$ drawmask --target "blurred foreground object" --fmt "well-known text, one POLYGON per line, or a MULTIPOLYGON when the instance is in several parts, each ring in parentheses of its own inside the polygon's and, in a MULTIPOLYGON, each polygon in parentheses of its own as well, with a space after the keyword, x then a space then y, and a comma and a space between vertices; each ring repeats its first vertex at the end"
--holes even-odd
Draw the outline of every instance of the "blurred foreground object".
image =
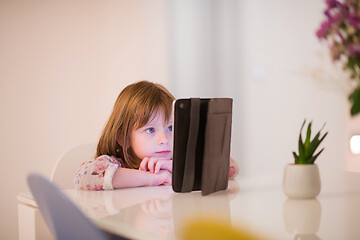
POLYGON ((214 239, 229 240, 260 240, 260 238, 249 231, 242 228, 234 228, 224 222, 217 220, 213 220, 202 218, 191 220, 184 229, 184 234, 182 239, 187 240, 192 240, 205 239, 210 240, 214 239))

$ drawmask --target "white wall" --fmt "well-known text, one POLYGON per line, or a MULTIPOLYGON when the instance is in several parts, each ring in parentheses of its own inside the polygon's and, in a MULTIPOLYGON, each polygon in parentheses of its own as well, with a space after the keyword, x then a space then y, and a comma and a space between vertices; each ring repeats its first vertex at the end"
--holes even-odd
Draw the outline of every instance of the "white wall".
POLYGON ((30 172, 39 172, 49 177, 56 160, 61 153, 72 146, 86 142, 96 141, 119 93, 128 83, 144 79, 156 81, 168 86, 165 47, 163 11, 164 1, 157 1, 150 4, 146 1, 134 0, 111 1, 81 0, 51 1, 38 0, 34 1, 0 1, 0 107, 1 111, 0 124, 0 149, 3 169, 0 178, 0 187, 3 191, 0 203, 0 239, 17 239, 17 215, 16 194, 27 190, 26 174, 30 172))
POLYGON ((319 130, 326 121, 325 131, 330 131, 322 146, 326 148, 317 161, 323 173, 344 169, 347 148, 346 141, 349 108, 346 94, 348 82, 340 67, 336 68, 330 61, 327 48, 318 41, 315 33, 324 17, 325 1, 297 1, 275 0, 271 1, 253 0, 236 1, 206 0, 197 1, 185 0, 173 0, 171 5, 172 31, 172 79, 177 97, 201 96, 206 97, 234 97, 233 122, 232 155, 240 164, 240 175, 249 177, 276 176, 281 179, 282 172, 285 164, 293 162, 292 151, 297 151, 297 141, 301 125, 305 118, 309 121, 313 119, 313 132, 319 130))
MULTIPOLYGON (((326 121, 325 131, 330 131, 322 146, 327 148, 317 161, 322 171, 339 169, 343 168, 345 159, 345 126, 347 117, 349 113, 347 99, 345 90, 330 80, 330 76, 336 73, 328 59, 327 50, 322 47, 315 35, 316 30, 324 18, 322 14, 325 7, 324 1, 288 1, 278 0, 269 2, 259 1, 242 1, 239 7, 240 14, 241 35, 244 36, 241 47, 242 60, 241 77, 243 81, 243 107, 242 111, 243 123, 243 154, 240 155, 244 164, 246 175, 265 175, 282 173, 284 164, 294 161, 291 152, 297 150, 297 140, 301 125, 304 119, 313 120, 313 131, 319 130, 326 121), (322 71, 329 74, 322 79, 316 74, 322 71)), ((348 79, 339 79, 345 82, 348 79)))

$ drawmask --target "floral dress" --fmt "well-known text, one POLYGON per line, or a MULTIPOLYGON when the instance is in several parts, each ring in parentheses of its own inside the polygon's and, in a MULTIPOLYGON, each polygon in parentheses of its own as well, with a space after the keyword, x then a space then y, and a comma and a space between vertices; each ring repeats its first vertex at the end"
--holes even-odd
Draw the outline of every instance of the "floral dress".
POLYGON ((114 174, 118 167, 124 167, 124 163, 123 163, 122 159, 112 156, 104 155, 100 155, 97 159, 83 162, 77 171, 75 177, 75 188, 79 190, 107 190, 114 189, 112 185, 112 179, 114 174))

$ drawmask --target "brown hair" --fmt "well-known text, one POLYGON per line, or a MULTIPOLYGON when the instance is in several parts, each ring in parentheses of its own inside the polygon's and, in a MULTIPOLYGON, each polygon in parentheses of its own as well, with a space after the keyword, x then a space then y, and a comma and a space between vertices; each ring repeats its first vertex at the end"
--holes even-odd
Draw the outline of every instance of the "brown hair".
POLYGON ((118 158, 122 158, 127 168, 138 168, 141 160, 135 155, 130 146, 130 137, 131 131, 142 127, 147 124, 153 113, 160 110, 164 111, 166 117, 166 121, 170 120, 172 108, 172 103, 175 98, 166 88, 159 84, 146 81, 141 81, 136 83, 129 85, 122 90, 115 103, 109 119, 104 128, 98 143, 96 157, 104 155, 114 156, 118 158))

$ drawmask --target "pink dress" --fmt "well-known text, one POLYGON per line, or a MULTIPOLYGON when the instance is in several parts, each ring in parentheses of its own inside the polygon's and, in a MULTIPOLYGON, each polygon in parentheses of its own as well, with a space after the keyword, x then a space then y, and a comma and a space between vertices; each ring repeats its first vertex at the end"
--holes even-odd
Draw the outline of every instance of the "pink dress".
POLYGON ((118 167, 124 167, 124 163, 123 163, 122 159, 111 156, 105 155, 101 155, 97 159, 83 162, 77 171, 75 177, 75 188, 79 190, 108 190, 113 189, 112 183, 112 179, 114 174, 118 167))

